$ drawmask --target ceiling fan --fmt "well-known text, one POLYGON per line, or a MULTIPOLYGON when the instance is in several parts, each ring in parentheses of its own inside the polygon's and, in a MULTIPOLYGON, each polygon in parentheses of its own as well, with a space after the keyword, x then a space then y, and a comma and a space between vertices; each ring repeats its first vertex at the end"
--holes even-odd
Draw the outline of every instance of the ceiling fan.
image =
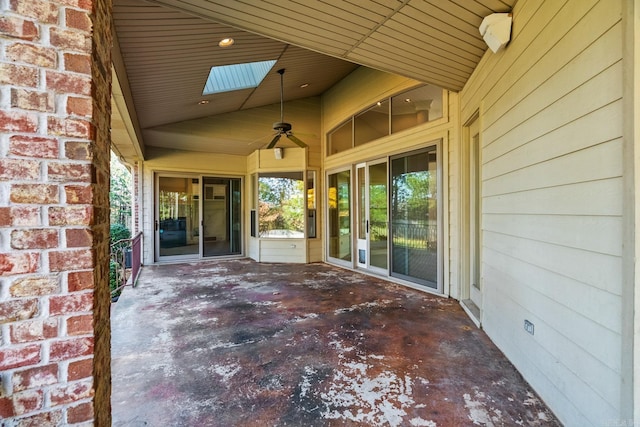
POLYGON ((280 122, 276 122, 273 124, 273 128, 277 133, 268 145, 267 148, 268 149, 274 148, 276 144, 280 139, 284 135, 293 142, 297 145, 302 148, 306 148, 308 144, 306 144, 294 135, 291 133, 292 126, 290 123, 284 122, 284 102, 283 81, 283 77, 285 70, 284 68, 278 70, 277 73, 280 74, 281 98, 281 118, 280 122))

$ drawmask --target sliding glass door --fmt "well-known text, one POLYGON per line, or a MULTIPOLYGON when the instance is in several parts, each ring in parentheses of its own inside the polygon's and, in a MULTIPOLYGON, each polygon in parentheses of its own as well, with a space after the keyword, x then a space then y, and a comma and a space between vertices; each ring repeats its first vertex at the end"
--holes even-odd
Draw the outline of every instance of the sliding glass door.
POLYGON ((159 176, 157 182, 157 218, 155 222, 156 238, 156 246, 158 259, 170 259, 191 258, 199 256, 199 191, 199 178, 172 176, 159 176))
POLYGON ((440 291, 440 253, 439 249, 440 233, 440 207, 438 201, 439 185, 438 152, 436 145, 423 150, 392 157, 390 182, 391 186, 390 203, 391 225, 391 276, 408 280, 440 291))
POLYGON ((233 255, 241 253, 241 211, 240 207, 241 197, 240 188, 241 180, 236 178, 203 177, 202 222, 202 257, 233 255))
POLYGON ((238 255, 242 254, 241 199, 241 178, 233 178, 161 174, 156 177, 157 192, 155 229, 156 233, 156 259, 162 261, 218 256, 238 255))
POLYGON ((328 233, 328 251, 327 256, 333 262, 351 267, 352 265, 352 245, 351 216, 351 171, 348 169, 338 172, 329 174, 327 178, 328 188, 328 219, 327 223, 328 233))

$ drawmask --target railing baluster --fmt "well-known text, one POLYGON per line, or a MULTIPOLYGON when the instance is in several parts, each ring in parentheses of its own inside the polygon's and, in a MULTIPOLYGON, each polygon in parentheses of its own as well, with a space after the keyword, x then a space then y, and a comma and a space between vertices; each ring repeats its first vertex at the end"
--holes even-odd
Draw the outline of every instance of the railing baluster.
POLYGON ((135 286, 140 271, 141 263, 141 253, 142 233, 138 232, 133 238, 120 240, 111 244, 110 249, 110 285, 113 278, 115 287, 111 292, 112 298, 119 296, 123 288, 128 285, 135 286), (126 256, 129 251, 131 254, 131 274, 127 276, 126 256))

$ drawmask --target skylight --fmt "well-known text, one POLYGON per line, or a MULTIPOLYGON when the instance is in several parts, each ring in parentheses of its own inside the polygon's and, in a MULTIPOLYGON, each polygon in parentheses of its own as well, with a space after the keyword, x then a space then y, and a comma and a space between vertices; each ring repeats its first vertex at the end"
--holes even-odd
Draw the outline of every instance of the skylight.
POLYGON ((212 67, 203 91, 203 95, 207 95, 224 92, 257 87, 271 69, 276 62, 276 60, 263 61, 212 67))

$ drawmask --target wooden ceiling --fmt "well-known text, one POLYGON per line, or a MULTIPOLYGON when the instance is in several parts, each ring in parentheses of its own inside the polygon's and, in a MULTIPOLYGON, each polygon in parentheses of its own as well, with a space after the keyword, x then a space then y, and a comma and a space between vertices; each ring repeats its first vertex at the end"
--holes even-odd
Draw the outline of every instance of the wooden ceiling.
POLYGON ((487 48, 478 31, 482 19, 491 13, 510 11, 516 0, 166 0, 114 0, 114 24, 116 39, 114 63, 129 109, 135 109, 136 122, 145 144, 154 145, 144 137, 146 129, 278 103, 280 99, 280 76, 274 72, 269 74, 257 88, 206 96, 201 93, 211 66, 275 59, 279 60, 272 70, 285 68, 285 101, 319 96, 360 65, 400 75, 456 91, 461 89, 487 48), (236 44, 224 50, 216 45, 223 37, 234 37, 236 44), (304 82, 310 85, 304 89, 299 88, 304 82), (208 104, 200 104, 200 100, 209 100, 208 104))

